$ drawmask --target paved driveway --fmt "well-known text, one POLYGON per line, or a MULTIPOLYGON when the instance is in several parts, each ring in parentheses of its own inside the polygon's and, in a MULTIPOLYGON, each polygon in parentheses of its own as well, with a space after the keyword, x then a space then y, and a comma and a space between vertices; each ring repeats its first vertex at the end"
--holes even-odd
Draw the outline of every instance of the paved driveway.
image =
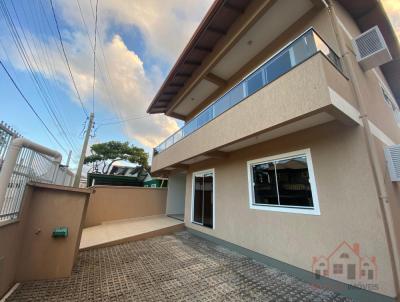
POLYGON ((333 292, 318 289, 276 269, 258 263, 248 258, 185 232, 181 232, 174 235, 158 237, 142 241, 138 241, 110 247, 80 252, 78 260, 71 277, 66 279, 23 283, 6 301, 283 301, 351 301, 333 292))

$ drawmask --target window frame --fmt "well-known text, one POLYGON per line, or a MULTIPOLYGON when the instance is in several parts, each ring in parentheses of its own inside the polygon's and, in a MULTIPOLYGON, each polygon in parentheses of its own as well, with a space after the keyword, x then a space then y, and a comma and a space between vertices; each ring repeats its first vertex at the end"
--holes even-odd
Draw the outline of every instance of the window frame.
POLYGON ((192 172, 192 181, 191 202, 191 216, 190 220, 192 224, 209 229, 214 230, 215 228, 215 187, 216 187, 215 183, 216 179, 215 174, 215 169, 213 168, 211 169, 204 170, 192 172), (202 224, 195 221, 194 220, 194 204, 195 184, 195 177, 198 176, 203 176, 206 174, 212 174, 213 176, 213 210, 213 224, 212 228, 205 226, 202 224))
POLYGON ((313 166, 310 148, 307 149, 299 150, 291 152, 279 154, 262 158, 247 161, 248 190, 249 202, 249 208, 251 209, 268 211, 303 214, 314 215, 320 215, 319 198, 318 200, 317 188, 313 166), (311 193, 313 202, 313 207, 306 207, 296 206, 260 204, 256 204, 254 201, 255 191, 254 193, 253 176, 253 172, 252 167, 257 164, 261 164, 266 163, 277 160, 283 160, 291 158, 299 157, 300 156, 305 156, 307 161, 307 165, 309 177, 309 181, 311 189, 311 193))

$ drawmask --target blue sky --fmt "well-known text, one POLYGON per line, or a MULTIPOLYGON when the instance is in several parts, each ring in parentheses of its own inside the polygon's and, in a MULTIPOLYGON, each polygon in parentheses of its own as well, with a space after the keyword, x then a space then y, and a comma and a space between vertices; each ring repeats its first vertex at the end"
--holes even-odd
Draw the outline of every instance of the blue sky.
MULTIPOLYGON (((129 141, 151 153, 151 148, 179 128, 179 124, 176 120, 159 115, 151 117, 144 112, 172 65, 213 1, 195 0, 188 1, 178 0, 161 1, 157 0, 125 1, 99 0, 98 9, 98 29, 96 53, 95 116, 95 137, 91 138, 90 144, 111 140, 129 141)), ((81 107, 67 68, 58 37, 57 30, 49 0, 39 0, 35 2, 28 0, 15 1, 7 0, 0 0, 0 58, 32 105, 61 143, 61 148, 50 136, 21 97, 3 70, 0 70, 0 119, 9 124, 27 138, 62 152, 65 159, 69 149, 73 151, 72 168, 76 167, 82 142, 82 130, 87 119, 81 107), (21 56, 21 52, 25 52, 31 72, 21 56), (50 116, 55 115, 57 120, 50 116), (17 39, 14 31, 18 33, 17 39)), ((56 16, 67 55, 78 91, 87 111, 92 111, 93 56, 95 0, 53 0, 56 16)))

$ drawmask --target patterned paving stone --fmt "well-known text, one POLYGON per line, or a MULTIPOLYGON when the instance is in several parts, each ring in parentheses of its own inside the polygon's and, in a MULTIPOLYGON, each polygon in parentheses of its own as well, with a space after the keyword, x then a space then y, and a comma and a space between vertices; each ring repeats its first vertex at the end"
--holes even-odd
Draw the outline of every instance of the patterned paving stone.
POLYGON ((276 302, 301 301, 329 302, 336 301, 350 302, 351 300, 331 291, 316 288, 274 268, 258 263, 249 258, 192 235, 187 232, 182 232, 169 236, 164 236, 103 248, 80 252, 71 277, 63 279, 31 282, 23 283, 6 301, 19 301, 146 301, 272 301, 276 302))

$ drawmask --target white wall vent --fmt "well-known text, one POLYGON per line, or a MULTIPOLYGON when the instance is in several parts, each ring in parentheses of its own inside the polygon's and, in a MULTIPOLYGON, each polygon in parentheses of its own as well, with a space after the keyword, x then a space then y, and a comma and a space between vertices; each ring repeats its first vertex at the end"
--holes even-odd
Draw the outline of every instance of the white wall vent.
POLYGON ((357 60, 364 70, 368 70, 372 68, 377 67, 386 63, 392 60, 392 58, 385 41, 378 27, 379 26, 375 26, 356 37, 352 41, 357 60))
POLYGON ((400 145, 392 145, 394 146, 385 147, 385 155, 391 180, 394 181, 400 181, 400 145))

